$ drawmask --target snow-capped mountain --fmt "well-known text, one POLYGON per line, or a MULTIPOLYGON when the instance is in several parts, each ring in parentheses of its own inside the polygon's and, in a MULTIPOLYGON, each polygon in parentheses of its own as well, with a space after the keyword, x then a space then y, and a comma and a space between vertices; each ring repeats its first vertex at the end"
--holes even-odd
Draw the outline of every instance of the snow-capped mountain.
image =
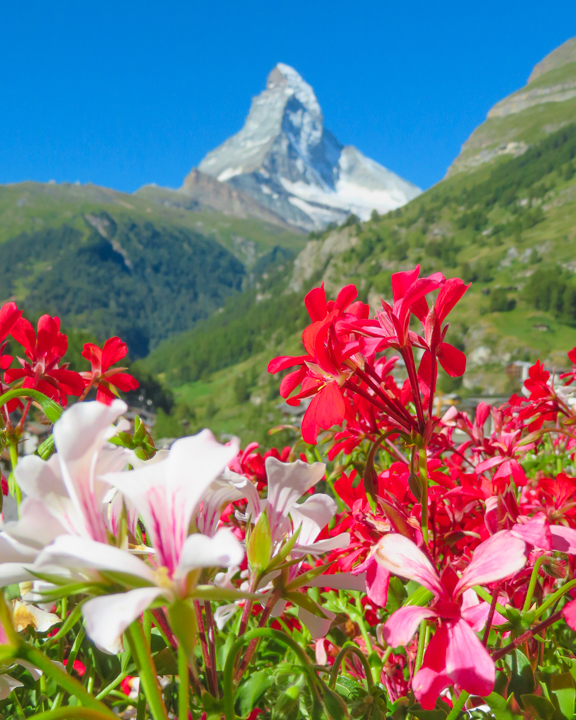
POLYGON ((342 145, 324 125, 322 111, 312 88, 293 68, 280 63, 270 73, 265 90, 252 101, 251 109, 242 130, 207 155, 198 166, 200 171, 242 189, 271 211, 293 225, 309 230, 322 228, 331 222, 342 222, 351 212, 366 220, 374 209, 381 213, 397 208, 420 194, 421 190, 365 156, 357 148, 342 145))

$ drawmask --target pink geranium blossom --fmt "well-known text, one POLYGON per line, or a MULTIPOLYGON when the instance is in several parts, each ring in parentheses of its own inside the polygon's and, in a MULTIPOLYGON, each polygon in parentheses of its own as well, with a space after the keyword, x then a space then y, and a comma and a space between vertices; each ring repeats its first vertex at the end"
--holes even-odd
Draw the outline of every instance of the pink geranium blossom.
POLYGON ((400 534, 388 534, 381 539, 377 546, 376 557, 378 562, 390 572, 407 579, 416 581, 434 594, 435 599, 432 607, 406 606, 396 611, 384 625, 383 637, 391 647, 407 646, 423 619, 434 619, 438 625, 426 651, 422 666, 413 679, 413 687, 416 698, 427 711, 433 709, 440 692, 455 683, 473 695, 488 696, 492 691, 495 680, 495 664, 475 633, 482 627, 483 604, 473 603, 464 594, 474 586, 491 583, 508 577, 519 571, 526 562, 524 541, 503 530, 477 547, 467 568, 460 578, 449 563, 440 576, 426 555, 410 540, 400 534))

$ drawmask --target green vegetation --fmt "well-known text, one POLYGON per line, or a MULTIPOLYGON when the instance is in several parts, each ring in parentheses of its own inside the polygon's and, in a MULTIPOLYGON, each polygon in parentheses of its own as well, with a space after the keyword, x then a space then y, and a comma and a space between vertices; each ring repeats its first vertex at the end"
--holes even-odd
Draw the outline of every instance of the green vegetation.
POLYGON ((146 199, 92 186, 23 183, 0 188, 0 238, 4 260, 0 269, 0 299, 14 299, 32 316, 45 312, 61 316, 64 327, 86 331, 100 341, 112 334, 118 334, 128 343, 132 358, 143 357, 163 339, 188 329, 223 306, 227 298, 237 294, 257 276, 290 261, 302 244, 301 236, 257 220, 241 220, 216 213, 198 212, 152 204, 146 199))
POLYGON ((262 280, 259 286, 229 300, 222 310, 208 320, 201 322, 192 330, 169 339, 159 345, 144 361, 144 366, 152 372, 161 373, 167 382, 172 386, 208 378, 212 373, 243 361, 261 352, 273 342, 279 345, 304 326, 308 317, 303 301, 303 294, 284 294, 286 280, 276 275, 266 281, 262 280))

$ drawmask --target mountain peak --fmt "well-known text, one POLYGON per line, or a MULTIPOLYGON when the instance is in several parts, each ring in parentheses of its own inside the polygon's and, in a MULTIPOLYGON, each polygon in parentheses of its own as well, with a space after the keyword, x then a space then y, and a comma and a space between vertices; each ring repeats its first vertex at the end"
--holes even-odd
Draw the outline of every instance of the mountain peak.
POLYGON ((533 82, 543 75, 549 72, 560 68, 571 63, 576 62, 576 38, 571 38, 565 42, 542 59, 534 68, 528 80, 528 84, 533 82))
POLYGON ((390 172, 352 147, 344 147, 325 126, 321 108, 313 89, 293 67, 279 62, 269 74, 265 90, 252 100, 250 111, 242 129, 205 157, 199 165, 199 170, 248 193, 262 205, 292 224, 307 230, 322 228, 331 222, 342 222, 352 212, 363 218, 369 217, 372 210, 386 212, 402 205, 420 193, 419 189, 390 172))

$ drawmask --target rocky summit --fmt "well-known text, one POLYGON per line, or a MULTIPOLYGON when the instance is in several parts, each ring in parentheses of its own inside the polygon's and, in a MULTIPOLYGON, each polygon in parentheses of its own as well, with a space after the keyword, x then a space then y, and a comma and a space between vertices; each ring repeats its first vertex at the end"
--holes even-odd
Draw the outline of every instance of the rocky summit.
POLYGON ((321 109, 313 89, 294 69, 284 64, 278 64, 269 75, 265 91, 253 99, 250 111, 243 128, 204 158, 198 167, 200 171, 242 190, 270 211, 292 225, 307 230, 321 229, 332 222, 340 223, 353 213, 366 220, 373 210, 383 213, 401 206, 421 193, 420 189, 365 156, 353 146, 343 146, 325 126, 321 109))

